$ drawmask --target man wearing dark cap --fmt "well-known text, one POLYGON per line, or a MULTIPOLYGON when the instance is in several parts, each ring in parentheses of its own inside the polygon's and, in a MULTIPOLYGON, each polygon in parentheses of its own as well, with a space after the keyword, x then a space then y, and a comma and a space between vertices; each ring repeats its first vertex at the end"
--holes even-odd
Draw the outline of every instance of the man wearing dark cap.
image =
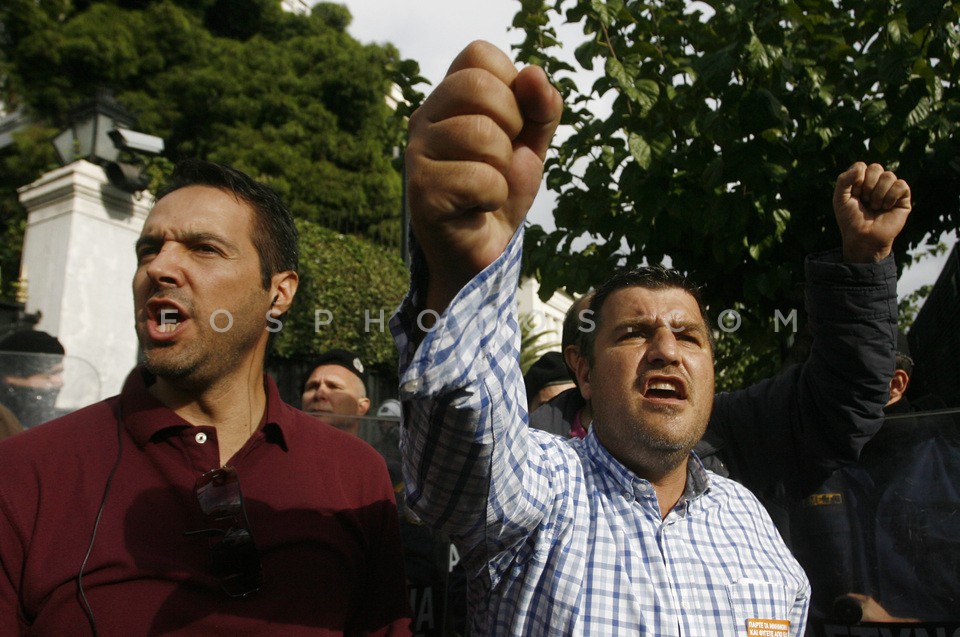
POLYGON ((360 359, 355 353, 342 349, 334 349, 323 354, 316 360, 316 366, 311 372, 304 383, 301 399, 303 411, 319 416, 325 422, 354 435, 359 435, 360 420, 356 417, 365 415, 370 407, 370 402, 366 395, 366 371, 360 359))
POLYGON ((0 402, 16 416, 24 428, 29 428, 51 419, 55 416, 55 402, 63 384, 62 380, 64 348, 57 338, 45 332, 30 330, 21 330, 4 337, 0 344, 0 402))

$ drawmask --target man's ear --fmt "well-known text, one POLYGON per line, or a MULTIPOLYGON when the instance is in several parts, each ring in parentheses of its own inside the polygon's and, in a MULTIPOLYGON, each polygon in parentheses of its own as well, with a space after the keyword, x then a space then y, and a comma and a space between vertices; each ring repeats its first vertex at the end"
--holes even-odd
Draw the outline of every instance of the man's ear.
POLYGON ((358 399, 358 414, 356 415, 362 416, 366 415, 369 410, 370 406, 370 400, 366 397, 358 399))
POLYGON ((590 400, 591 394, 591 390, 590 377, 591 373, 590 364, 586 357, 582 357, 577 354, 576 359, 576 365, 575 370, 577 379, 577 383, 580 389, 581 394, 585 400, 590 400))
POLYGON ((893 376, 890 381, 890 397, 886 405, 892 405, 901 400, 907 389, 909 382, 909 376, 903 369, 896 369, 893 376))
POLYGON ((579 347, 576 345, 567 345, 562 352, 562 356, 566 366, 571 372, 574 377, 575 383, 576 381, 577 366, 580 357, 579 354, 579 347))
POLYGON ((270 293, 272 298, 271 309, 272 316, 279 316, 285 314, 289 309, 292 303, 298 287, 299 278, 297 273, 293 271, 285 271, 273 275, 270 293))

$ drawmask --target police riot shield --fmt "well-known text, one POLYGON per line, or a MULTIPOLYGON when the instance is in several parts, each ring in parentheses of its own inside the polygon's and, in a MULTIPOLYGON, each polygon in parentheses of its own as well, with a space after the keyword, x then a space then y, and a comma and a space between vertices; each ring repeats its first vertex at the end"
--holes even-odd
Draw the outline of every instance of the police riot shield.
POLYGON ((308 413, 322 422, 357 436, 364 440, 378 451, 390 465, 394 462, 399 463, 400 459, 399 450, 399 418, 387 416, 348 416, 327 412, 313 411, 308 413))
POLYGON ((12 412, 23 428, 31 428, 90 404, 100 399, 100 378, 95 368, 85 359, 71 355, 0 352, 0 403, 12 412))

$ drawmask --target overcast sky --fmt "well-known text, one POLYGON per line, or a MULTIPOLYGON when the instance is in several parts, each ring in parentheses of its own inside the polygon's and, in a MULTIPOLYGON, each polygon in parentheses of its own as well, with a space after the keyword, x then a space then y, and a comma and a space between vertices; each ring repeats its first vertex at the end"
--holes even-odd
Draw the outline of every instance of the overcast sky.
MULTIPOLYGON (((402 57, 416 60, 420 65, 422 75, 436 85, 442 78, 451 61, 464 46, 473 40, 482 39, 492 42, 512 56, 510 46, 521 41, 521 34, 509 28, 520 6, 519 0, 342 0, 354 17, 348 32, 361 42, 390 42, 398 48, 402 57)), ((922 285, 934 282, 941 269, 944 258, 926 260, 902 276, 898 288, 901 297, 922 285)), ((530 216, 531 220, 552 229, 551 212, 553 201, 552 194, 542 188, 530 216)), ((579 42, 571 42, 565 48, 571 52, 579 42)), ((956 240, 955 236, 945 238, 951 246, 956 240)), ((422 92, 429 94, 430 87, 421 87, 422 92)))
POLYGON ((509 45, 519 40, 519 35, 508 35, 508 28, 520 6, 517 0, 347 0, 342 4, 346 4, 354 18, 349 33, 362 42, 392 42, 399 50, 403 57, 417 60, 425 77, 435 84, 439 82, 455 55, 472 40, 483 39, 494 43, 509 53, 509 45))

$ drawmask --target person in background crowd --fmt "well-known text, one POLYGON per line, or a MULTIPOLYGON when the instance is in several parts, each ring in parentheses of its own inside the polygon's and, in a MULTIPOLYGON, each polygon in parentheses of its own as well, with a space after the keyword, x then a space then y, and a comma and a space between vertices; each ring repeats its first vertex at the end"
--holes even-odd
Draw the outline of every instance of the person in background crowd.
POLYGON ((289 310, 298 286, 297 234, 291 213, 274 192, 236 169, 208 162, 188 161, 178 164, 170 184, 159 192, 137 242, 133 293, 136 329, 144 363, 129 374, 121 394, 0 442, 0 635, 261 635, 265 636, 410 635, 396 501, 384 462, 368 445, 282 402, 275 383, 263 371, 270 329, 289 310))
POLYGON ((315 367, 304 381, 301 399, 302 409, 326 422, 355 436, 360 434, 360 417, 366 415, 370 408, 370 401, 366 394, 367 373, 359 357, 353 352, 342 349, 334 349, 320 355, 314 363, 315 367))
POLYGON ((899 334, 895 368, 883 428, 865 445, 858 463, 838 469, 814 493, 798 502, 791 514, 791 534, 794 551, 813 583, 811 623, 853 624, 859 622, 960 622, 960 539, 956 520, 960 505, 960 422, 957 415, 923 413, 947 407, 940 397, 928 395, 911 402, 906 395, 914 363, 904 334, 899 334))
MULTIPOLYGON (((400 351, 400 392, 405 414, 403 447, 408 506, 425 521, 448 532, 462 553, 470 576, 470 621, 473 634, 724 634, 771 629, 797 636, 804 631, 810 589, 806 578, 756 498, 741 485, 704 470, 692 449, 707 427, 714 395, 711 333, 695 289, 676 272, 654 267, 622 271, 598 289, 591 302, 597 328, 585 335, 576 373, 581 391, 593 408, 593 425, 585 439, 563 439, 526 426, 526 402, 518 369, 515 300, 522 241, 522 221, 538 189, 546 150, 561 115, 560 97, 536 66, 517 71, 508 58, 487 43, 473 43, 453 61, 447 76, 412 117, 406 162, 411 219, 415 239, 410 292, 390 323, 400 351)), ((909 212, 909 188, 889 172, 859 164, 839 176, 834 194, 844 251, 819 256, 825 269, 838 278, 874 275, 909 212)), ((890 370, 861 369, 858 357, 843 385, 866 383, 860 412, 834 406, 829 396, 816 405, 827 418, 847 421, 829 456, 855 456, 864 438, 879 427, 890 370)), ((879 316, 873 306, 856 321, 869 350, 892 363, 895 316, 890 316, 891 298, 883 298, 879 316)), ((887 276, 862 284, 889 296, 887 276)), ((793 447, 783 444, 778 460, 792 460, 793 447)), ((794 447, 822 442, 813 436, 794 440, 794 447)), ((795 382, 780 403, 802 395, 795 382)), ((741 435, 764 434, 747 428, 741 435)))
POLYGON ((592 320, 589 305, 593 292, 589 291, 574 300, 565 315, 561 336, 561 349, 563 362, 574 385, 534 407, 529 407, 529 426, 562 436, 584 437, 592 420, 592 412, 589 402, 584 399, 577 384, 575 371, 584 334, 595 326, 592 320))
MULTIPOLYGON (((402 417, 402 408, 400 402, 396 399, 391 398, 384 401, 378 408, 376 414, 376 431, 374 435, 376 444, 370 441, 385 459, 393 477, 394 466, 399 476, 400 457, 399 446, 399 430, 402 417)), ((394 480, 395 488, 398 481, 394 480)))
POLYGON ((547 352, 531 365, 524 377, 524 383, 528 401, 528 408, 531 412, 561 393, 576 386, 560 352, 547 352))
POLYGON ((391 420, 399 423, 402 416, 401 405, 397 399, 386 399, 378 408, 376 414, 377 417, 391 420))
MULTIPOLYGON (((0 340, 0 403, 16 416, 22 428, 31 428, 57 416, 55 404, 63 384, 63 358, 65 351, 59 340, 46 332, 31 330, 21 330, 12 333, 0 340)), ((10 429, 18 429, 11 421, 10 429)))

